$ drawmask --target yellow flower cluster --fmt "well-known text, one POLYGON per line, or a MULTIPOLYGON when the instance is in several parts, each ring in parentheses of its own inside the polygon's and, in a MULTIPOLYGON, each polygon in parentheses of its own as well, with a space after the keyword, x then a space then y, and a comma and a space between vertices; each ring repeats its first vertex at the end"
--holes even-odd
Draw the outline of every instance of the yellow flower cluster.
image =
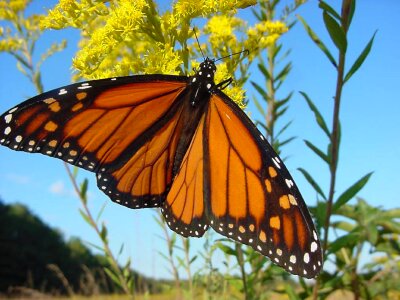
POLYGON ((200 16, 204 17, 217 12, 223 13, 234 10, 238 8, 244 8, 255 4, 258 2, 255 0, 179 0, 175 2, 173 9, 174 14, 179 18, 184 18, 182 19, 190 18, 194 18, 200 16))
POLYGON ((167 44, 157 43, 157 47, 153 50, 146 53, 144 57, 146 61, 146 64, 143 69, 144 73, 151 74, 164 74, 179 75, 180 71, 179 68, 183 63, 182 59, 177 52, 174 51, 173 47, 167 44))
POLYGON ((214 49, 219 49, 222 53, 226 54, 228 48, 235 52, 242 50, 237 48, 237 44, 238 45, 235 31, 244 25, 244 20, 232 16, 226 15, 216 15, 211 17, 204 28, 204 32, 209 35, 209 42, 214 49))
POLYGON ((120 49, 120 45, 125 41, 132 39, 133 33, 138 30, 144 19, 143 9, 147 6, 146 1, 135 1, 121 0, 115 8, 108 14, 104 25, 90 33, 90 39, 77 54, 73 62, 74 67, 87 75, 91 74, 97 69, 104 59, 113 51, 120 49))
MULTIPOLYGON (((229 96, 235 103, 239 105, 242 109, 246 107, 243 101, 245 98, 245 91, 241 86, 235 85, 230 85, 223 90, 223 92, 229 96)), ((222 62, 222 63, 218 64, 214 79, 216 83, 217 84, 232 77, 232 73, 230 72, 226 63, 222 62)))
POLYGON ((289 30, 286 24, 280 21, 263 21, 248 29, 247 33, 248 37, 247 44, 248 49, 252 50, 257 48, 264 49, 276 43, 277 39, 283 34, 289 30))
POLYGON ((108 11, 108 7, 101 1, 81 0, 80 2, 73 0, 60 0, 59 2, 53 9, 49 10, 47 15, 40 23, 41 29, 60 29, 68 27, 83 28, 95 18, 99 16, 106 15, 108 11))

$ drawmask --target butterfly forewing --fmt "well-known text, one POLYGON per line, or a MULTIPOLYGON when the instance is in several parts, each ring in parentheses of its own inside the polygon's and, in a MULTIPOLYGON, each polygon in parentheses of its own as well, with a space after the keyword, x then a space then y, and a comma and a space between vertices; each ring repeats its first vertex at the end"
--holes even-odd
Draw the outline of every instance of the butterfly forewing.
POLYGON ((67 162, 97 173, 98 187, 114 201, 132 208, 159 206, 165 196, 166 191, 172 180, 171 167, 176 148, 173 143, 174 136, 179 135, 179 131, 174 125, 180 110, 181 93, 185 89, 187 79, 183 77, 157 75, 153 76, 134 76, 100 80, 71 85, 39 95, 8 111, 0 117, 0 143, 15 150, 40 153, 61 159, 67 162), (151 88, 157 84, 157 89, 151 88))

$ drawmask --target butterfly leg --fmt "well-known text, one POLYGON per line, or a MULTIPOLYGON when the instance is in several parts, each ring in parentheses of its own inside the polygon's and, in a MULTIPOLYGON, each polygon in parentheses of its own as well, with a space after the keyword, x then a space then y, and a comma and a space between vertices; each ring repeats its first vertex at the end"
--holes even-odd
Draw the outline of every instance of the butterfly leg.
POLYGON ((216 85, 215 88, 222 90, 226 88, 228 86, 233 82, 233 79, 231 78, 229 78, 225 80, 216 85))

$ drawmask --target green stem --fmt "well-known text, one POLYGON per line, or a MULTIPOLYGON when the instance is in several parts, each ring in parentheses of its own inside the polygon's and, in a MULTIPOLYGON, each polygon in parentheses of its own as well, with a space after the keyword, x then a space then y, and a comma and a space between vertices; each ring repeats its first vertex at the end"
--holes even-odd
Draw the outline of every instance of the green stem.
MULTIPOLYGON (((332 131, 330 137, 331 150, 330 173, 330 182, 324 227, 323 246, 323 253, 326 255, 328 244, 329 236, 330 220, 332 213, 336 183, 336 179, 339 153, 339 133, 340 120, 339 116, 341 99, 344 82, 344 75, 346 50, 339 52, 339 59, 337 69, 337 75, 336 88, 334 100, 334 105, 332 131)), ((341 24, 347 40, 347 35, 349 20, 348 21, 349 16, 348 11, 352 0, 343 0, 342 3, 341 20, 341 24)), ((319 278, 314 286, 313 295, 313 299, 317 299, 320 280, 319 278)))
POLYGON ((102 237, 101 230, 98 226, 89 209, 85 200, 82 196, 79 188, 74 176, 71 171, 67 163, 64 163, 65 168, 72 183, 75 191, 79 198, 92 227, 100 238, 103 244, 103 248, 107 256, 110 260, 112 266, 111 266, 118 277, 120 283, 123 290, 124 290, 125 294, 133 296, 128 286, 126 279, 121 270, 108 244, 102 237))
POLYGON ((243 255, 243 252, 240 244, 236 243, 235 244, 235 249, 237 253, 237 258, 238 264, 240 268, 242 281, 243 283, 243 291, 244 289, 245 300, 246 300, 250 299, 248 291, 247 280, 247 275, 245 271, 243 255))

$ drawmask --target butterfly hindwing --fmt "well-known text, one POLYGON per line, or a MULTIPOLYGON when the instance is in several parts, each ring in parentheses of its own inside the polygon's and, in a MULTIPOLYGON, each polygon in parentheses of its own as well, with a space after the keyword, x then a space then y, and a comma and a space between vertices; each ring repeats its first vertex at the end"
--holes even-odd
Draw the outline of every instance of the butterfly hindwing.
POLYGON ((303 200, 292 178, 284 165, 272 148, 242 110, 220 91, 216 91, 211 97, 206 119, 205 140, 209 141, 204 148, 204 171, 208 177, 205 181, 205 193, 210 196, 205 199, 211 226, 218 232, 241 243, 247 244, 262 254, 270 257, 272 261, 292 273, 307 277, 315 277, 321 268, 322 258, 320 244, 311 218, 303 200))

